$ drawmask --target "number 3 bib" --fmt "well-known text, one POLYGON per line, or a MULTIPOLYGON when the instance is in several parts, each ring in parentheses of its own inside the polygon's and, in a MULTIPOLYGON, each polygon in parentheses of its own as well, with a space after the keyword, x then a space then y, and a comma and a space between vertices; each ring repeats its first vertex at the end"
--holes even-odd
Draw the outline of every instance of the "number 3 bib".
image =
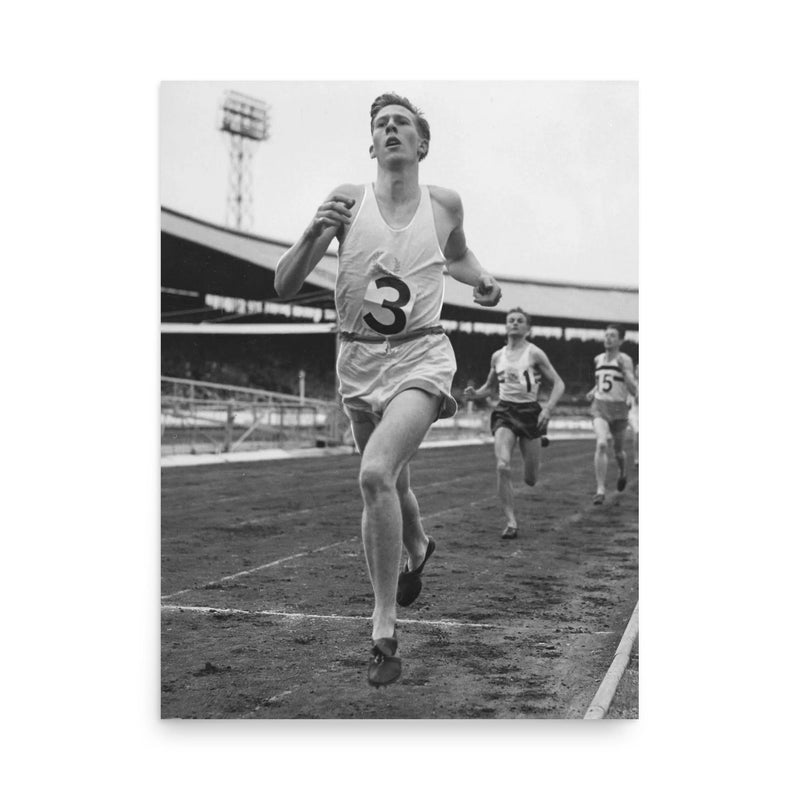
POLYGON ((399 277, 385 275, 369 282, 364 297, 364 309, 363 320, 370 328, 380 334, 385 336, 397 334, 404 331, 413 308, 414 302, 409 286, 399 277))

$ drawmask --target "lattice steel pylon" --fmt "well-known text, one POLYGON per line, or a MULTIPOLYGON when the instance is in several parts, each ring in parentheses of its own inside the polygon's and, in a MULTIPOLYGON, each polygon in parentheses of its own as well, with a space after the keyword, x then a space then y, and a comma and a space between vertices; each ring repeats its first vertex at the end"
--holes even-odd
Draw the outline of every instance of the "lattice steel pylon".
POLYGON ((268 106, 261 100, 233 91, 227 91, 222 99, 220 131, 229 135, 230 140, 229 149, 230 169, 226 213, 226 224, 240 230, 248 230, 253 223, 252 173, 251 168, 253 154, 258 143, 269 139, 269 125, 268 106))

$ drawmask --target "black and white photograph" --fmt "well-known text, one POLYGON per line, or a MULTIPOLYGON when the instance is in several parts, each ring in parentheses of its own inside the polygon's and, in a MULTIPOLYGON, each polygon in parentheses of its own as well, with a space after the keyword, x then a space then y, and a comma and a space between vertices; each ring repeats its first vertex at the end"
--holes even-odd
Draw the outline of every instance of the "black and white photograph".
POLYGON ((163 81, 159 93, 161 320, 161 717, 175 719, 638 719, 639 457, 638 84, 634 81, 163 81))
POLYGON ((96 798, 349 797, 356 793, 437 798, 671 796, 781 798, 792 792, 795 576, 792 341, 800 168, 796 30, 788 3, 639 3, 347 4, 173 3, 135 7, 80 1, 9 6, 5 19, 4 299, 4 659, 7 796, 96 798), (640 439, 640 349, 645 351, 644 440, 640 439))

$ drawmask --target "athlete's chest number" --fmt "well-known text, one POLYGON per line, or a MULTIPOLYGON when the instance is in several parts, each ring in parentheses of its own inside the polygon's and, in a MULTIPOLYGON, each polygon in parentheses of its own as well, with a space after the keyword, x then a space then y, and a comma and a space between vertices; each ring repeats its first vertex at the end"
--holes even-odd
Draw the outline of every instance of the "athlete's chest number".
POLYGON ((364 299, 366 307, 372 304, 390 311, 394 318, 390 323, 382 322, 370 311, 362 317, 369 327, 383 335, 389 335, 398 333, 404 330, 407 322, 407 315, 411 310, 412 304, 411 292, 407 284, 399 278, 392 276, 382 276, 369 284, 364 299), (395 290, 397 297, 386 296, 385 289, 395 290))
MULTIPOLYGON (((521 375, 513 368, 499 371, 497 378, 499 383, 522 383, 522 377, 524 379, 528 392, 531 392, 533 387, 530 374, 527 369, 522 372, 521 375)), ((534 378, 534 384, 536 381, 535 376, 534 378)))
POLYGON ((607 373, 602 373, 597 375, 597 390, 601 392, 607 393, 611 391, 613 384, 612 376, 607 373))

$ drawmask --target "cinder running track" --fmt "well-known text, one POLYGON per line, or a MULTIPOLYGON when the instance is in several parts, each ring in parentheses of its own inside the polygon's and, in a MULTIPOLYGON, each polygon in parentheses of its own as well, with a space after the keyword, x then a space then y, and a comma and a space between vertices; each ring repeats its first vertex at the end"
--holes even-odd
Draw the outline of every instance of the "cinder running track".
MULTIPOLYGON (((609 492, 606 506, 593 506, 593 441, 556 441, 543 451, 542 478, 533 490, 522 483, 519 453, 514 454, 520 539, 500 541, 503 522, 495 496, 494 458, 491 445, 422 450, 412 463, 412 479, 428 532, 437 539, 437 552, 425 568, 423 593, 411 608, 401 609, 398 634, 404 673, 398 683, 379 691, 366 682, 372 596, 360 542, 361 501, 357 483, 357 455, 163 469, 162 474, 162 717, 179 718, 582 718, 607 670, 638 597, 638 474, 632 470, 625 493, 609 492)), ((609 488, 616 482, 616 466, 609 466, 609 488)))

